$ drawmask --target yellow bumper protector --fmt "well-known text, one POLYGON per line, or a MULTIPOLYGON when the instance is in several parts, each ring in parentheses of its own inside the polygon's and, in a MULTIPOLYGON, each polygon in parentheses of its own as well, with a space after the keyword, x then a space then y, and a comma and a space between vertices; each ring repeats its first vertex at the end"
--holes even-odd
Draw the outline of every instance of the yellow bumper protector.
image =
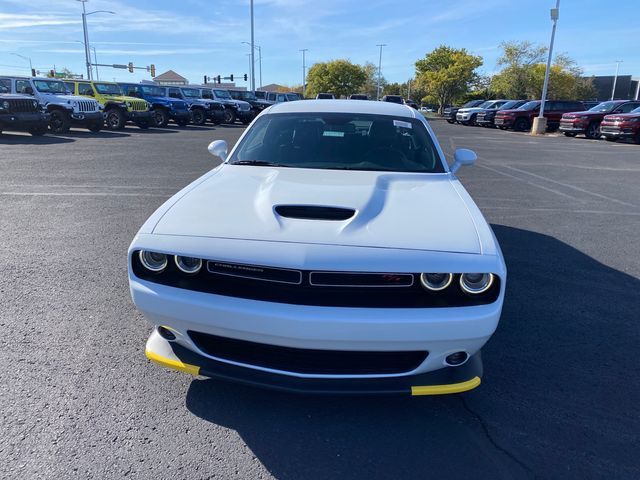
POLYGON ((477 376, 469 380, 459 383, 442 385, 424 386, 411 386, 411 396, 426 395, 435 395, 459 393, 474 389, 480 385, 481 381, 480 377, 477 376))
POLYGON ((200 367, 193 365, 184 363, 178 360, 167 358, 160 355, 150 350, 146 349, 145 353, 148 359, 162 366, 172 369, 188 373, 192 375, 199 375, 200 367))

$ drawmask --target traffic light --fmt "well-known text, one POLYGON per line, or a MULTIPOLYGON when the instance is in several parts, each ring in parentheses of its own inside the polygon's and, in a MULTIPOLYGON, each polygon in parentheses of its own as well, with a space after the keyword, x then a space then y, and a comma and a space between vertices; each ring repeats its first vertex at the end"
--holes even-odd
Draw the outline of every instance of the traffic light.
POLYGON ((132 62, 129 62, 128 65, 128 69, 130 73, 133 73, 134 71, 134 66, 132 62))
POLYGON ((31 76, 34 77, 36 76, 36 70, 32 68, 31 71, 31 76))
POLYGON ((202 83, 206 85, 208 80, 208 78, 205 74, 204 77, 204 83, 202 83))
POLYGON ((151 76, 152 78, 156 76, 156 72, 155 65, 153 64, 150 65, 151 72, 151 76))
POLYGON ((232 83, 234 79, 234 75, 232 73, 229 78, 232 83))
POLYGON ((219 74, 216 78, 217 83, 221 83, 221 77, 219 74))
POLYGON ((244 81, 247 81, 248 77, 248 75, 246 74, 244 74, 244 81))
POLYGON ((55 69, 54 71, 53 69, 49 71, 49 75, 47 75, 51 78, 55 78, 55 69))

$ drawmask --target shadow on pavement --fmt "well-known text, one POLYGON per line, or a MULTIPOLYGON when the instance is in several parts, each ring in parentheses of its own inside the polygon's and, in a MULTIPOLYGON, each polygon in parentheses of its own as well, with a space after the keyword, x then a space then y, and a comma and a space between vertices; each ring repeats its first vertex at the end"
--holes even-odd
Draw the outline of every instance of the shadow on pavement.
POLYGON ((36 136, 26 135, 10 132, 2 132, 0 135, 0 144, 6 144, 10 145, 15 144, 42 145, 48 145, 68 143, 74 142, 75 140, 71 138, 67 138, 51 135, 53 134, 47 134, 43 136, 36 136))
POLYGON ((320 397, 289 395, 210 380, 192 380, 186 399, 186 407, 201 419, 236 430, 256 457, 278 479, 366 478, 403 478, 415 475, 426 478, 591 478, 596 472, 606 478, 630 478, 637 475, 637 433, 640 429, 638 410, 640 386, 636 380, 631 381, 627 372, 637 372, 638 318, 640 282, 633 277, 610 268, 551 236, 494 224, 493 229, 503 249, 509 271, 507 295, 499 328, 484 350, 485 376, 479 389, 457 396, 408 398, 394 397, 320 397))
POLYGON ((87 139, 96 138, 102 139, 111 138, 119 138, 128 137, 131 135, 128 133, 124 133, 116 131, 106 130, 102 130, 98 132, 93 132, 86 130, 72 130, 63 134, 57 134, 57 136, 66 137, 87 139))

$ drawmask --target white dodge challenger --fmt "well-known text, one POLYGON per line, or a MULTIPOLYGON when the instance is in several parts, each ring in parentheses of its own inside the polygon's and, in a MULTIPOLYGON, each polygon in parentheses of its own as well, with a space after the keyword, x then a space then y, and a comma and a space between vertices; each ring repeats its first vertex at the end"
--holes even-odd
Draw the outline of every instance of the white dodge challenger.
POLYGON ((392 103, 348 100, 282 102, 265 110, 257 117, 228 154, 226 141, 212 141, 208 150, 224 162, 174 195, 152 214, 134 238, 128 252, 130 290, 134 303, 154 327, 146 346, 146 356, 160 365, 194 374, 289 391, 319 393, 404 393, 414 395, 457 393, 478 387, 483 372, 480 350, 498 326, 506 284, 506 266, 493 232, 455 174, 460 166, 474 163, 476 156, 471 150, 457 150, 450 168, 426 119, 412 108, 392 103))

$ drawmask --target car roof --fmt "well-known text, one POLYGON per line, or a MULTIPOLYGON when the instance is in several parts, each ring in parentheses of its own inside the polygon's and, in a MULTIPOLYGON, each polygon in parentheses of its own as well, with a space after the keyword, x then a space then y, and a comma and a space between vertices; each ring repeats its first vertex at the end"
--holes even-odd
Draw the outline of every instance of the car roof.
POLYGON ((373 114, 397 116, 412 118, 416 117, 415 110, 406 105, 397 104, 386 102, 379 102, 367 100, 352 100, 340 99, 338 100, 309 100, 286 102, 277 104, 269 108, 269 113, 311 113, 315 112, 324 113, 352 113, 373 114))

